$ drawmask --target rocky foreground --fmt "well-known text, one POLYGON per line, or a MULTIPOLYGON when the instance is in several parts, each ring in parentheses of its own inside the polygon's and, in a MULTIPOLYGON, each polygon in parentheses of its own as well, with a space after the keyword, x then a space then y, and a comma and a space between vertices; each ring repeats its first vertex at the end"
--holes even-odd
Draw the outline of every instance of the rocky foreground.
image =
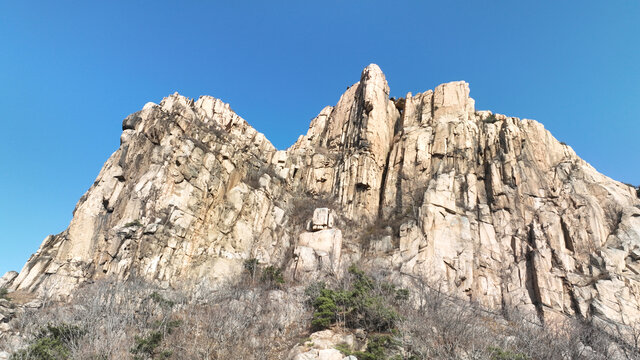
MULTIPOLYGON (((157 104, 150 103, 124 120, 120 148, 109 158, 89 191, 80 199, 67 231, 47 237, 19 274, 6 274, 0 282, 15 297, 29 298, 25 303, 49 299, 73 302, 80 289, 100 281, 143 281, 162 290, 195 294, 240 280, 266 269, 279 275, 290 290, 274 296, 286 296, 320 280, 330 283, 345 278, 353 264, 415 295, 427 287, 452 299, 469 303, 493 314, 519 314, 544 328, 576 318, 629 343, 640 340, 640 190, 605 177, 576 155, 570 147, 557 141, 539 122, 476 110, 466 82, 452 82, 402 99, 389 99, 389 87, 379 66, 372 64, 364 69, 359 82, 348 88, 334 107, 326 107, 312 121, 307 134, 286 150, 279 150, 220 100, 206 96, 194 101, 174 93, 157 104)), ((333 345, 309 354, 300 349, 295 359, 334 359, 320 354, 324 349, 346 355, 333 345)), ((347 329, 339 343, 349 343, 357 337, 357 329, 347 329)), ((13 315, 0 315, 0 323, 8 324, 13 315)), ((408 304, 416 305, 417 298, 410 294, 408 304)), ((309 343, 323 343, 316 334, 309 343)), ((0 331, 11 332, 7 324, 0 331)))

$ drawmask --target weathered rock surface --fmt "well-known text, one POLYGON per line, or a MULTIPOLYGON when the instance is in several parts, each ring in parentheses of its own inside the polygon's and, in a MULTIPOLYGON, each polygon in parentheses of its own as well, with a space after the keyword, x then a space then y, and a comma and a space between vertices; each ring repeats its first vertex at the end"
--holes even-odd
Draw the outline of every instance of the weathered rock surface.
POLYGON ((15 271, 9 271, 0 278, 0 288, 6 288, 4 287, 11 283, 12 283, 19 274, 15 271))
POLYGON ((174 94, 124 119, 120 148, 109 158, 91 188, 79 202, 68 230, 47 238, 15 279, 4 280, 11 289, 59 296, 70 295, 78 284, 104 276, 143 277, 166 286, 180 287, 203 282, 213 283, 239 275, 247 258, 292 269, 293 274, 338 273, 354 261, 385 269, 402 278, 417 277, 437 282, 446 291, 495 308, 512 308, 537 314, 545 322, 564 315, 592 318, 603 323, 634 325, 640 323, 640 202, 633 188, 606 177, 578 157, 570 147, 557 141, 539 122, 475 110, 466 82, 452 82, 398 101, 389 100, 389 87, 378 65, 365 67, 359 82, 347 89, 335 107, 325 107, 312 122, 307 133, 287 150, 276 150, 269 141, 218 99, 202 97, 196 101, 174 94), (299 203, 321 209, 320 199, 329 199, 329 208, 312 214, 302 212, 299 203), (361 240, 367 232, 367 245, 361 240))
POLYGON ((355 336, 351 334, 343 334, 337 333, 331 330, 324 330, 318 332, 312 333, 308 340, 293 348, 288 355, 287 360, 351 360, 352 357, 345 356, 338 350, 334 348, 339 345, 345 345, 351 348, 356 347, 357 343, 355 336))
POLYGON ((341 256, 342 242, 343 239, 341 230, 337 229, 333 229, 335 215, 333 211, 327 208, 318 208, 314 210, 312 219, 307 227, 311 231, 301 233, 295 246, 293 251, 294 257, 289 270, 293 278, 298 279, 305 279, 309 274, 312 276, 319 272, 334 274, 339 272, 341 256))

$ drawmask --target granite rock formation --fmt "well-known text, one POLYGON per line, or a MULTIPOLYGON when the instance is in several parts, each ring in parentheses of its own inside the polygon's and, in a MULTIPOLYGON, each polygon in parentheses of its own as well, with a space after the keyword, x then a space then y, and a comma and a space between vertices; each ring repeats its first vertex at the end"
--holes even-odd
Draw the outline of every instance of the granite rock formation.
POLYGON ((60 297, 71 296, 76 287, 89 280, 112 276, 125 280, 135 275, 171 288, 211 284, 240 275, 247 259, 286 268, 288 276, 301 281, 320 272, 338 274, 354 262, 384 270, 409 284, 416 278, 436 282, 447 292, 496 309, 511 309, 534 314, 545 323, 564 316, 578 316, 606 324, 627 325, 640 324, 640 203, 635 189, 602 175, 552 136, 539 122, 476 110, 466 82, 453 82, 401 99, 390 99, 388 83, 378 65, 366 66, 359 82, 348 88, 334 107, 326 107, 312 121, 308 131, 287 150, 279 150, 222 101, 205 95, 195 101, 174 93, 157 104, 150 103, 124 120, 120 147, 107 161, 94 183, 78 203, 67 231, 47 237, 17 277, 8 277, 5 284, 11 290, 60 297))

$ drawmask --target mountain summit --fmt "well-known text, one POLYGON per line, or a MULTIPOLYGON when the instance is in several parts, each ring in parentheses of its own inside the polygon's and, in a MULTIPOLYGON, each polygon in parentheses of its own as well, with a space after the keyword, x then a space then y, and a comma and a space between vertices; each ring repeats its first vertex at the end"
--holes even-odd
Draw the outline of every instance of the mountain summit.
POLYGON ((635 189, 600 174, 535 121, 475 110, 467 82, 453 82, 404 98, 390 100, 388 83, 378 65, 372 64, 363 69, 359 82, 349 87, 334 106, 325 107, 310 123, 308 132, 286 150, 279 150, 222 101, 206 95, 195 101, 174 93, 157 104, 150 103, 124 120, 120 147, 107 161, 92 186, 79 201, 66 231, 47 237, 19 274, 2 278, 9 290, 63 299, 72 296, 81 285, 103 278, 141 278, 165 288, 187 289, 223 283, 243 275, 248 260, 281 269, 288 280, 301 283, 330 276, 341 277, 352 264, 380 270, 410 288, 416 278, 437 285, 442 292, 496 310, 512 309, 530 314, 547 323, 571 316, 617 326, 631 326, 640 323, 640 203, 635 189))

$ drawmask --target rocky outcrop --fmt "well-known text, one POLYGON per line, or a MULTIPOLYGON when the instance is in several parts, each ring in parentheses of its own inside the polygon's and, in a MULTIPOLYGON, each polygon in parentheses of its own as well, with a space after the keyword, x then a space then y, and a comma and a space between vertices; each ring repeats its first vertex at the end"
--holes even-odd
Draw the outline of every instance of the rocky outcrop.
POLYGON ((14 282, 13 288, 28 291, 48 291, 64 295, 86 279, 110 275, 125 278, 139 276, 173 286, 186 282, 213 281, 224 278, 242 269, 242 259, 256 257, 266 262, 277 262, 289 246, 289 237, 282 227, 284 210, 273 202, 284 188, 270 185, 280 180, 270 178, 266 171, 276 148, 219 100, 206 96, 194 102, 176 94, 166 98, 159 104, 146 104, 143 110, 124 119, 120 148, 110 157, 93 185, 77 205, 70 227, 61 234, 48 237, 14 282))
POLYGON ((566 315, 582 317, 606 324, 634 326, 640 322, 640 204, 634 188, 605 177, 577 156, 570 147, 557 141, 539 122, 476 110, 466 82, 452 82, 400 100, 389 99, 389 87, 380 68, 373 64, 364 69, 359 82, 348 88, 334 107, 326 107, 312 121, 307 133, 288 150, 278 150, 220 100, 204 96, 196 101, 174 94, 124 119, 120 148, 108 159, 94 184, 78 203, 71 224, 63 233, 48 237, 15 279, 7 281, 10 289, 61 296, 69 295, 81 282, 106 276, 142 277, 165 286, 180 287, 232 278, 242 272, 245 259, 283 267, 298 281, 329 273, 338 274, 353 261, 385 270, 408 283, 415 278, 436 282, 441 289, 492 308, 534 313, 545 323, 566 315))
POLYGON ((8 284, 12 283, 19 274, 17 272, 13 271, 9 271, 1 277, 0 278, 0 289, 5 288, 8 284))
POLYGON ((319 271, 324 273, 335 274, 339 272, 341 256, 342 242, 342 232, 338 229, 334 229, 335 215, 332 209, 325 208, 318 208, 314 210, 312 219, 307 227, 309 231, 301 233, 294 248, 294 256, 290 267, 290 272, 294 279, 302 279, 306 278, 308 274, 314 275, 319 271))
MULTIPOLYGON (((6 286, 14 280, 18 274, 14 271, 12 271, 7 273, 0 278, 0 339, 2 339, 4 333, 10 331, 9 322, 15 317, 16 311, 15 305, 7 298, 7 291, 6 286)), ((2 359, 2 353, 0 353, 0 359, 2 359)))
POLYGON ((353 334, 345 334, 337 333, 331 330, 325 330, 317 332, 311 334, 308 340, 303 342, 291 350, 288 355, 287 360, 354 360, 355 356, 346 356, 340 351, 335 348, 339 345, 345 346, 352 348, 359 344, 356 338, 353 334))
POLYGON ((384 188, 381 212, 387 217, 410 214, 400 231, 400 252, 396 256, 403 273, 429 277, 443 282, 449 291, 494 308, 507 306, 530 312, 536 311, 546 320, 559 313, 588 317, 597 316, 629 324, 638 322, 639 284, 633 252, 639 245, 640 210, 631 188, 603 176, 582 160, 567 146, 558 142, 538 122, 473 111, 473 101, 468 98, 468 86, 462 82, 440 85, 435 91, 407 97, 403 119, 403 130, 391 151, 386 183, 395 185, 384 188), (613 314, 634 314, 627 320, 613 314), (600 286, 609 287, 602 294, 598 290, 600 286))
POLYGON ((315 194, 329 195, 335 197, 340 207, 341 214, 357 221, 370 222, 377 218, 387 159, 395 134, 395 128, 401 116, 394 103, 389 99, 389 88, 384 75, 377 65, 372 64, 364 69, 359 83, 347 89, 334 108, 326 108, 312 121, 307 135, 302 137, 286 152, 288 161, 280 162, 285 174, 292 168, 299 177, 293 177, 293 185, 315 194))

